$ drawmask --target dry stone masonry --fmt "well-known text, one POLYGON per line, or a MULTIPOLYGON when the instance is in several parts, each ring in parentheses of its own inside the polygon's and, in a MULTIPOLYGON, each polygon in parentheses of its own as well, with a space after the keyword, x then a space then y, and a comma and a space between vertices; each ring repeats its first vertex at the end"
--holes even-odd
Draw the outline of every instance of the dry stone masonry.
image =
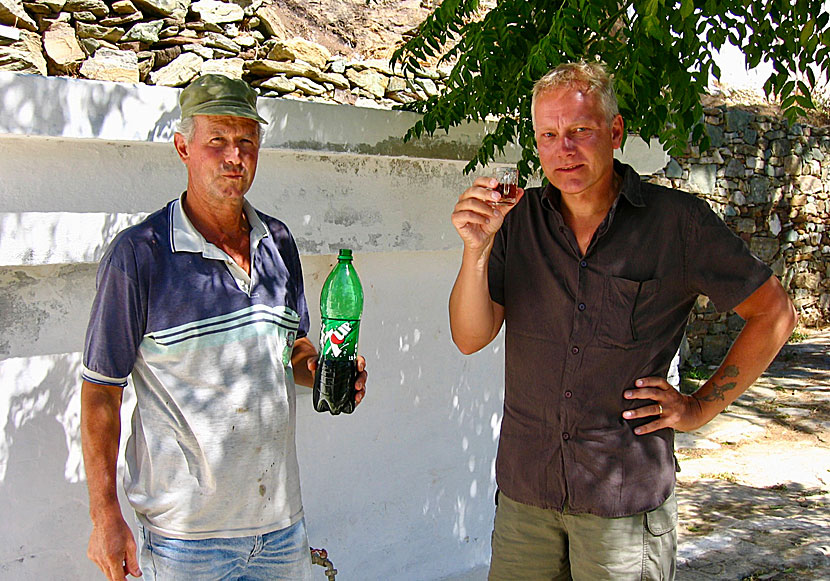
MULTIPOLYGON (((247 80, 265 97, 291 98, 386 108, 398 103, 427 98, 439 93, 449 70, 424 69, 416 78, 402 78, 383 60, 355 60, 331 52, 324 46, 292 35, 283 21, 284 15, 271 0, 239 0, 232 2, 213 0, 0 0, 0 69, 44 75, 76 76, 89 79, 181 87, 201 74, 215 72, 247 80)), ((706 127, 713 146, 705 153, 691 147, 689 154, 674 159, 652 180, 695 193, 705 199, 781 278, 797 306, 803 325, 820 326, 830 323, 830 234, 828 230, 828 180, 830 176, 830 134, 827 129, 785 122, 738 108, 714 107, 706 109, 706 127)), ((686 359, 694 364, 718 362, 743 324, 738 315, 718 315, 706 299, 698 301, 687 332, 686 359)))
MULTIPOLYGON (((705 109, 706 129, 711 141, 711 148, 703 153, 692 147, 686 156, 672 159, 663 171, 653 177, 652 181, 692 192, 705 199, 761 260, 769 264, 787 289, 799 313, 801 324, 809 327, 824 326, 830 323, 830 222, 830 130, 790 123, 735 107, 720 106, 705 109)), ((697 302, 689 327, 687 359, 695 363, 713 363, 720 360, 743 324, 736 314, 719 315, 705 297, 697 302)))
POLYGON ((357 61, 330 52, 325 46, 299 38, 288 38, 278 8, 265 0, 246 2, 227 2, 216 0, 119 0, 108 2, 101 0, 0 0, 0 69, 44 75, 77 76, 88 79, 180 87, 203 73, 220 73, 247 80, 265 97, 284 97, 368 106, 390 106, 436 95, 449 70, 424 70, 415 78, 406 78, 392 71, 387 62, 379 60, 357 61))

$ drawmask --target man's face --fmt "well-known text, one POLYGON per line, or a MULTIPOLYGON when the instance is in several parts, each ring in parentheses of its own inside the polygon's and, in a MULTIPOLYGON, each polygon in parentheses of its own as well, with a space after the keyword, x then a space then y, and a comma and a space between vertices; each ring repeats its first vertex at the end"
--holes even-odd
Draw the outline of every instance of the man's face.
POLYGON ((256 121, 242 117, 198 115, 193 118, 194 124, 193 137, 187 142, 181 134, 175 134, 175 144, 180 157, 188 170, 188 191, 199 196, 205 196, 215 202, 233 198, 241 198, 247 193, 254 179, 258 159, 259 143, 259 129, 256 121))
POLYGON ((579 87, 564 87, 540 94, 537 98, 534 117, 536 142, 543 171, 550 182, 565 195, 572 195, 598 193, 604 194, 613 182, 613 151, 621 146, 623 131, 623 120, 618 114, 609 126, 598 99, 592 94, 583 92, 579 87))

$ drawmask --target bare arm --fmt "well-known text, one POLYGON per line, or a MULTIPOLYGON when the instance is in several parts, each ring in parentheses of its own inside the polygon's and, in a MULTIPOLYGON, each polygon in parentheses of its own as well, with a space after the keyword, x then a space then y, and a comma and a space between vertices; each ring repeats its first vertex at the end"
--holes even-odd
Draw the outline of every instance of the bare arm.
POLYGON ((90 500, 90 514, 93 526, 88 547, 88 557, 96 563, 110 581, 123 581, 127 573, 136 577, 141 576, 136 555, 136 544, 131 531, 123 517, 117 496, 116 473, 120 436, 120 411, 122 396, 122 388, 99 385, 84 380, 81 395, 81 426, 82 446, 90 500))
MULTIPOLYGON (((452 215, 452 222, 464 243, 462 263, 449 299, 449 312, 452 337, 459 350, 466 354, 478 351, 491 342, 499 332, 504 320, 504 308, 490 298, 488 283, 488 263, 496 232, 501 228, 505 215, 513 208, 507 205, 496 209, 486 202, 498 199, 499 194, 491 190, 498 184, 494 178, 479 178, 459 198, 452 215)), ((520 190, 518 199, 525 193, 520 190)))
POLYGON ((658 405, 650 405, 624 414, 625 419, 659 415, 658 419, 637 429, 636 433, 646 433, 666 427, 672 427, 681 431, 693 430, 707 423, 741 395, 764 371, 790 336, 797 321, 795 309, 779 281, 773 276, 735 308, 735 312, 745 320, 745 325, 719 368, 700 389, 690 396, 683 396, 661 378, 644 378, 636 382, 638 389, 627 391, 625 397, 657 400, 658 405))

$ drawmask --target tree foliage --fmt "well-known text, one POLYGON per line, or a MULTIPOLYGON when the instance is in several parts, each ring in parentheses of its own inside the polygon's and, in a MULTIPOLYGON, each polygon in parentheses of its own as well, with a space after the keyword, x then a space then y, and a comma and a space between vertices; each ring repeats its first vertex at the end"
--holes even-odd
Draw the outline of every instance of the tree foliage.
POLYGON ((534 82, 559 63, 582 59, 603 61, 613 74, 621 112, 628 128, 647 140, 656 136, 673 155, 684 152, 690 139, 705 149, 709 142, 704 129, 701 97, 709 83, 709 74, 720 80, 721 72, 711 56, 728 42, 743 49, 750 69, 767 59, 774 69, 763 87, 767 94, 778 98, 790 121, 812 108, 811 91, 818 80, 813 65, 824 75, 830 64, 830 18, 821 0, 501 0, 481 17, 479 0, 443 0, 419 27, 415 35, 396 51, 391 61, 406 74, 419 69, 424 61, 441 56, 441 61, 455 63, 441 95, 404 106, 424 115, 407 133, 406 139, 449 129, 464 122, 498 118, 495 128, 485 136, 477 153, 465 168, 466 173, 489 162, 511 141, 520 144, 523 154, 519 171, 525 176, 539 169, 530 114, 531 93, 534 82))

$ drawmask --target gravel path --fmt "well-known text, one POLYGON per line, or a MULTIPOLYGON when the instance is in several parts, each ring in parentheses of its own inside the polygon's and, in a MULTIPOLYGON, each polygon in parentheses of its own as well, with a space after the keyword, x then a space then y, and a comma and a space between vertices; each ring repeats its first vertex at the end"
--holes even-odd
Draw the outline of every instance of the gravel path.
POLYGON ((696 432, 677 435, 677 453, 681 469, 677 479, 680 515, 677 581, 742 580, 830 580, 830 332, 824 330, 799 343, 785 346, 771 367, 748 392, 711 423, 696 432))

